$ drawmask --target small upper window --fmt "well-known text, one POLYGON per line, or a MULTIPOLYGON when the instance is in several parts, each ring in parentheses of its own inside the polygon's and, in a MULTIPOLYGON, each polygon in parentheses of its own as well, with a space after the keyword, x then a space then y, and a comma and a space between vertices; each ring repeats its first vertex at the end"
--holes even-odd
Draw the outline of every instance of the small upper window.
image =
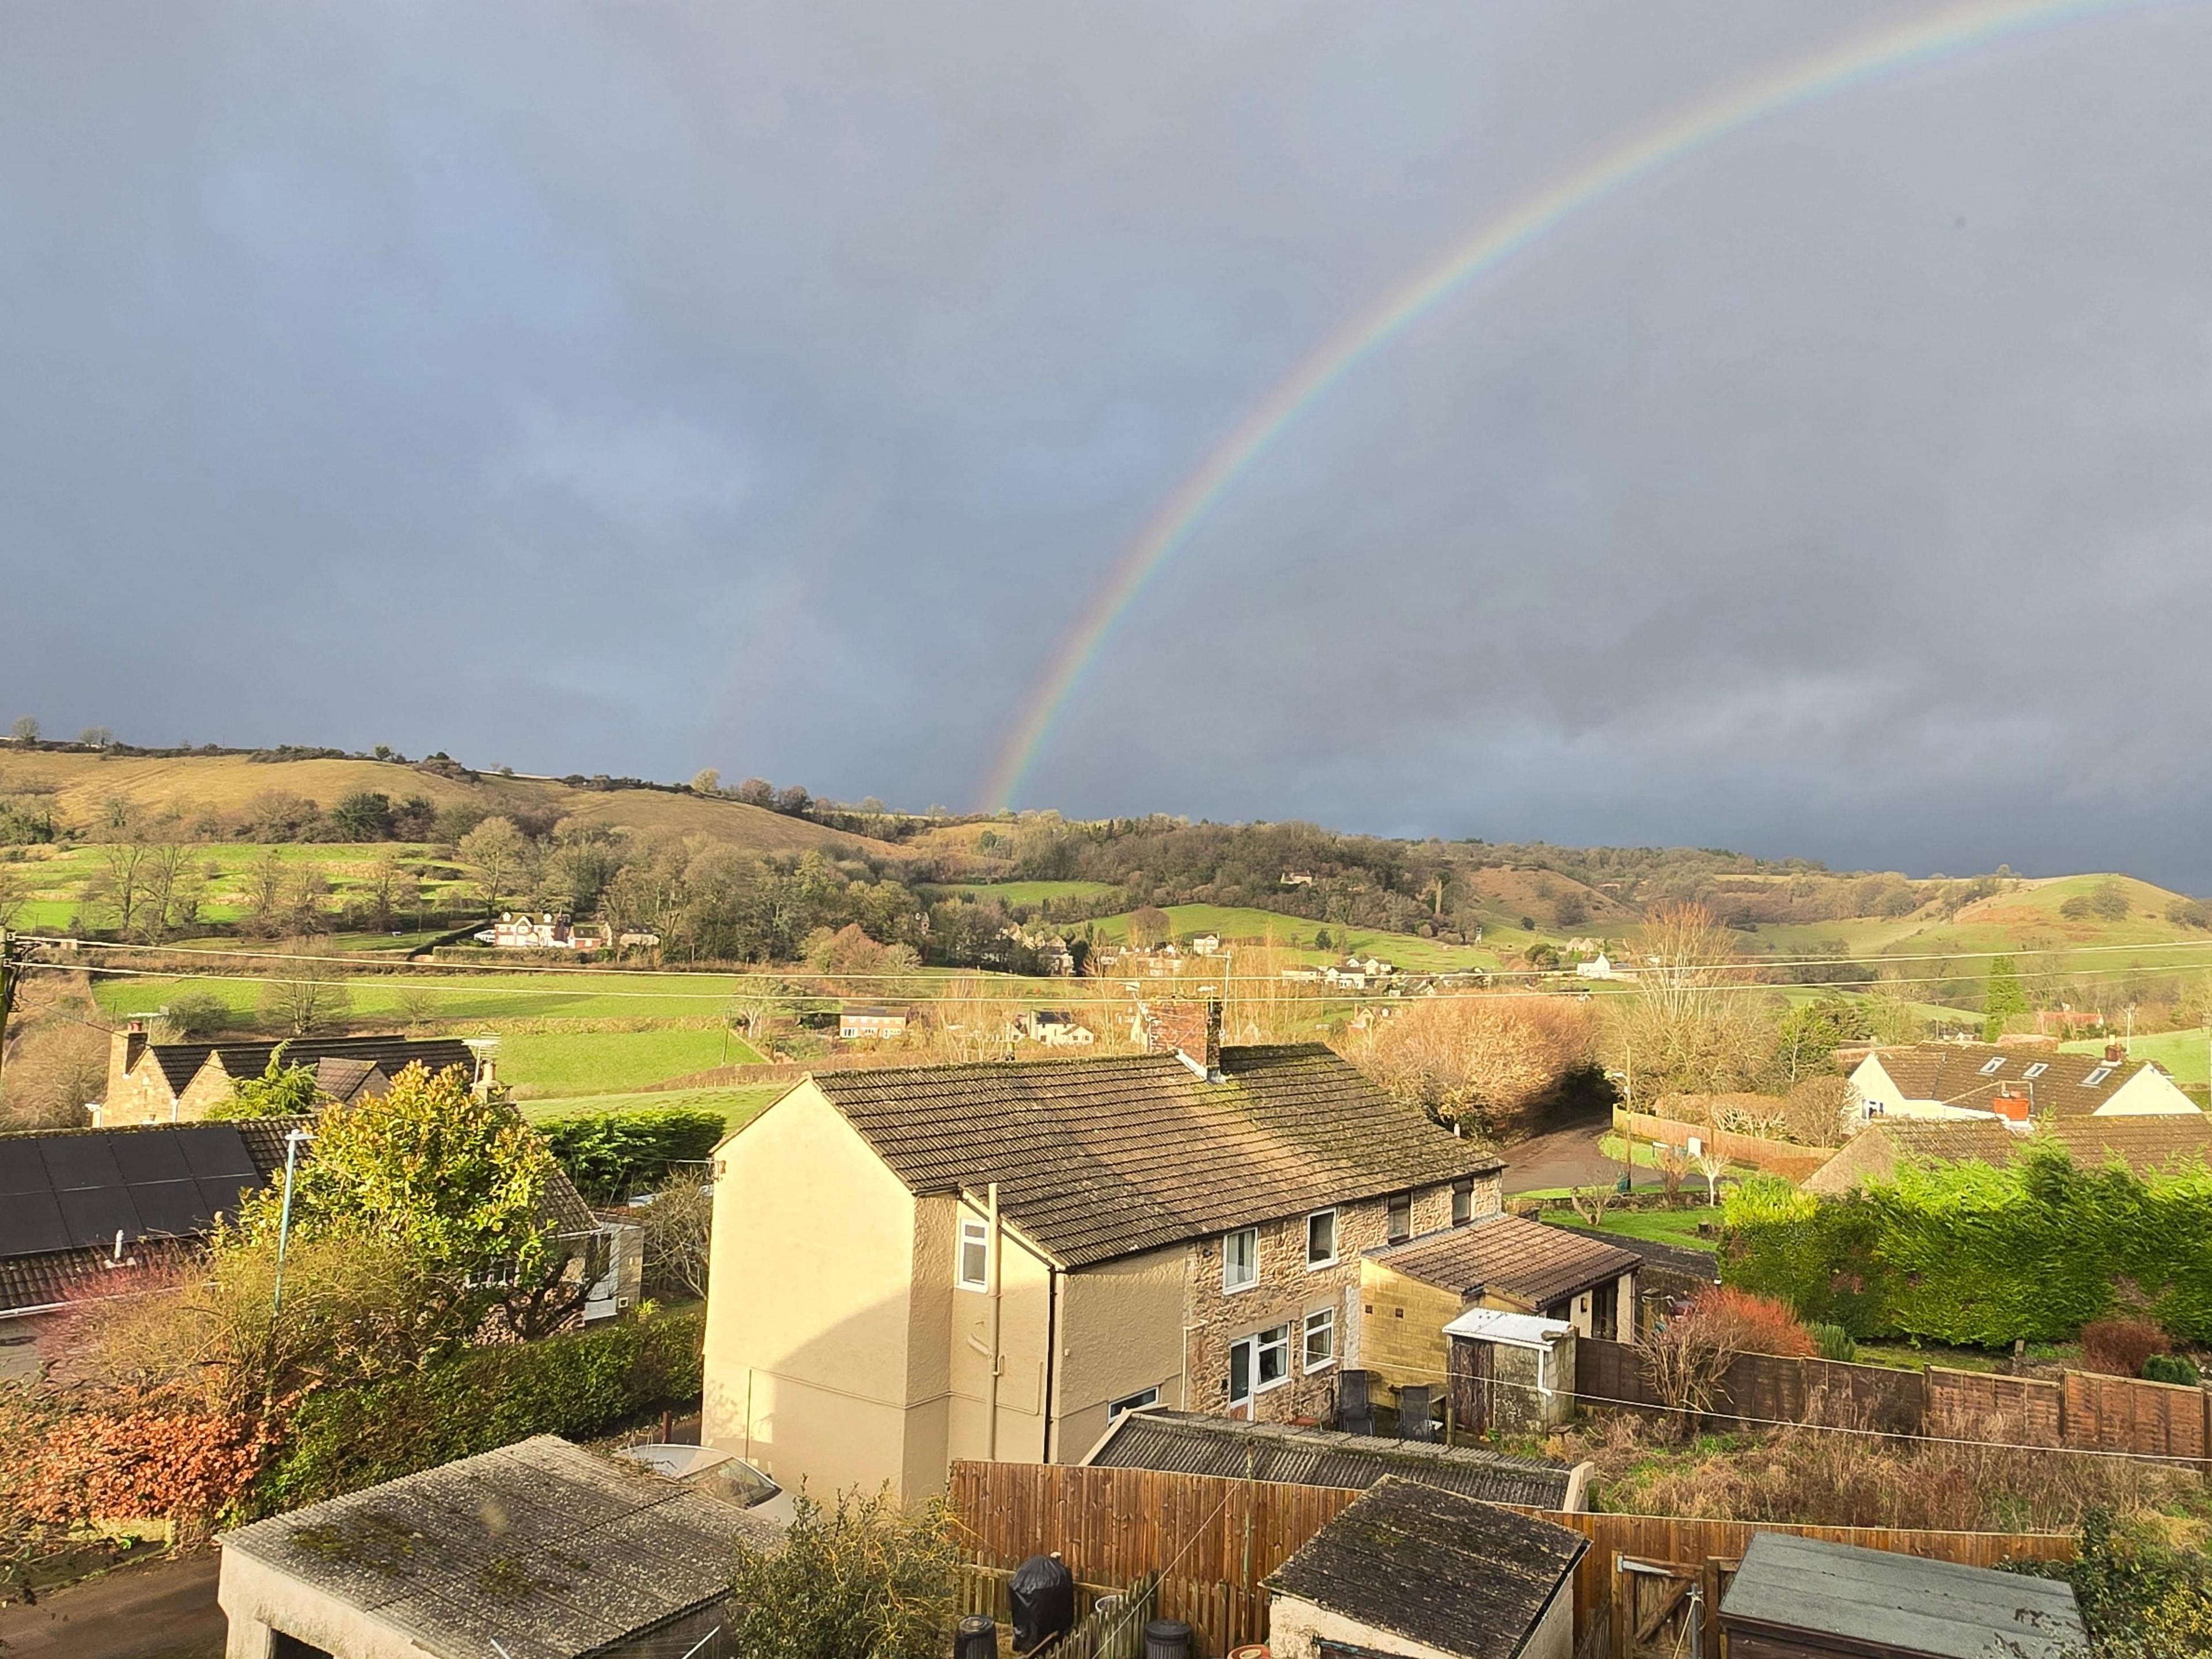
POLYGON ((1337 1257, 1337 1212, 1334 1209, 1314 1212, 1307 1217, 1306 1259, 1308 1267, 1319 1267, 1334 1264, 1337 1257))
POLYGON ((1980 1069, 1980 1074, 1985 1076, 1992 1075, 2002 1068, 2006 1062, 2006 1057, 2000 1056, 1986 1062, 1980 1069))
POLYGON ((1156 1386, 1109 1404, 1108 1413, 1109 1422, 1131 1411, 1155 1406, 1159 1402, 1159 1390, 1156 1386))
POLYGON ((988 1290, 988 1228, 985 1222, 964 1218, 961 1223, 957 1271, 957 1282, 960 1289, 988 1290))
POLYGON ((2048 1070, 2048 1063, 2039 1061, 2028 1065, 2023 1074, 2025 1079, 2033 1079, 2048 1070))
POLYGON ((2100 1066, 2089 1073, 2083 1079, 2083 1086, 2094 1087, 2099 1085, 2110 1076, 2114 1068, 2109 1066, 2100 1066))
POLYGON ((1257 1283, 1258 1236, 1256 1228, 1246 1228, 1226 1235, 1224 1241, 1223 1285, 1225 1291, 1232 1291, 1251 1287, 1257 1283))
POLYGON ((1388 1206, 1387 1236, 1390 1243, 1402 1242, 1412 1236, 1412 1194, 1400 1194, 1390 1198, 1388 1206))
POLYGON ((1451 1196, 1451 1223, 1455 1226, 1466 1224, 1473 1218, 1474 1186, 1473 1182, 1460 1182, 1453 1186, 1451 1196))

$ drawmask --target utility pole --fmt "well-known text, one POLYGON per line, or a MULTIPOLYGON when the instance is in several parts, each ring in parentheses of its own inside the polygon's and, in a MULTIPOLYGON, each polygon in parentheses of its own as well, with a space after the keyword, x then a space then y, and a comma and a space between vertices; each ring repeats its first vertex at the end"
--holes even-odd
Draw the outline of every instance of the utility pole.
POLYGON ((0 927, 0 1079, 4 1079, 8 1018, 15 1000, 18 978, 14 955, 16 947, 15 938, 5 927, 0 927))

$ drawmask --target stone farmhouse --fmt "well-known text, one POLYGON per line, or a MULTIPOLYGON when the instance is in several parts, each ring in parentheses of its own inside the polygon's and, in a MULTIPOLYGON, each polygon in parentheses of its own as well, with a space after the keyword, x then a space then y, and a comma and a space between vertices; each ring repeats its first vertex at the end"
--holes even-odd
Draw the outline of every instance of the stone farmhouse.
POLYGON ((1148 1054, 828 1073, 805 1079, 717 1149, 703 1441, 817 1490, 890 1481, 907 1498, 941 1491, 953 1458, 1076 1462, 1121 1412, 1152 1405, 1273 1422, 1332 1415, 1338 1370, 1361 1364, 1363 1252, 1498 1212, 1502 1164, 1493 1152, 1386 1098, 1322 1046, 1221 1047, 1218 1005, 1178 1004, 1155 1011, 1162 1046, 1148 1054))
MULTIPOLYGON (((142 1022, 135 1022, 112 1034, 106 1090, 96 1121, 103 1126, 199 1121, 213 1104, 228 1097, 235 1081, 262 1075, 278 1044, 274 1041, 156 1043, 149 1041, 142 1022)), ((398 1035, 293 1038, 283 1043, 283 1064, 313 1067, 319 1088, 327 1099, 343 1102, 381 1097, 406 1065, 418 1063, 434 1073, 459 1065, 474 1074, 475 1059, 465 1042, 456 1039, 410 1039, 398 1035)))
POLYGON ((2202 1116, 2198 1109, 2156 1062, 2130 1060, 2120 1044, 2109 1045, 2100 1055, 1957 1042, 1923 1042, 1909 1047, 1874 1050, 1857 1064, 1850 1079, 1869 1116, 1954 1118, 1994 1116, 2020 1121, 2158 1115, 2202 1116))

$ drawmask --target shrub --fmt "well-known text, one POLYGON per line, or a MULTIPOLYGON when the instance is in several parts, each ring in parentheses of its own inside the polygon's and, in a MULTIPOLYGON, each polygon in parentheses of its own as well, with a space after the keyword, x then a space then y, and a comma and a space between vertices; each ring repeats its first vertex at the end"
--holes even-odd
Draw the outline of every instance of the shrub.
POLYGON ((2153 1353, 2144 1360, 2140 1374, 2144 1380, 2193 1387, 2200 1385, 2201 1378, 2197 1367, 2187 1358, 2167 1353, 2153 1353))
POLYGON ((945 1650, 957 1610, 956 1588, 960 1557, 953 1522, 940 1498, 909 1515, 886 1488, 872 1495, 843 1492, 828 1506, 802 1492, 786 1537, 774 1549, 739 1543, 732 1597, 731 1651, 756 1659, 836 1659, 864 1655, 872 1659, 933 1659, 945 1650))
POLYGON ((2084 1369, 2125 1377, 2140 1376, 2148 1358, 2170 1353, 2171 1344, 2155 1322, 2138 1317, 2115 1317, 2092 1322, 2083 1326, 2081 1334, 2081 1360, 2084 1369))
POLYGON ((233 1016, 227 1001, 211 993, 185 992, 172 996, 161 1016, 176 1041, 202 1040, 216 1035, 233 1023, 233 1016))
POLYGON ((2073 1586, 2098 1659, 2182 1659, 2182 1656, 2212 1653, 2212 1561, 2198 1550, 2178 1547, 2154 1521, 2140 1521, 2118 1526, 2110 1514, 2100 1511, 2086 1516, 2080 1526, 2075 1557, 2071 1562, 2008 1562, 2003 1570, 2065 1581, 2073 1586))
POLYGON ((1841 1326, 1831 1323, 1814 1323, 1807 1328, 1822 1359, 1838 1363, 1852 1363, 1856 1358, 1856 1344, 1850 1334, 1841 1326))
POLYGON ((635 1319, 530 1343, 471 1349, 453 1358, 377 1382, 313 1392, 302 1401, 289 1423, 284 1449, 261 1486, 261 1500, 269 1510, 293 1508, 544 1433, 589 1437, 663 1407, 696 1405, 702 1391, 703 1311, 635 1319))
POLYGON ((1700 1292, 1684 1317, 1698 1322, 1731 1352, 1747 1352, 1790 1357, 1814 1357, 1820 1352, 1814 1338, 1788 1304, 1774 1298, 1723 1285, 1700 1292))
POLYGON ((705 1163, 726 1132, 726 1121, 720 1113, 691 1108, 670 1107, 638 1109, 543 1121, 536 1126, 583 1195, 596 1201, 618 1200, 665 1180, 676 1164, 705 1163))

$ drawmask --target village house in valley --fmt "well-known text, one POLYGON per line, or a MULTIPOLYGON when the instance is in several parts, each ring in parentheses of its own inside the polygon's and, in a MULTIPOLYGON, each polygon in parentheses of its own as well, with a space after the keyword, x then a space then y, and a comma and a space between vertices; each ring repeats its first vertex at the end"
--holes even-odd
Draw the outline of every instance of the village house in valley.
POLYGON ((2164 1115, 2199 1116, 2200 1111, 2158 1063, 2129 1060, 2122 1045, 2112 1044, 2100 1055, 1957 1042, 1923 1042, 1905 1048, 1875 1049, 1850 1073, 1850 1081, 1870 1116, 1951 1118, 1991 1115, 2016 1120, 2164 1115))
POLYGON ((1331 1415, 1339 1369, 1360 1364, 1363 1251, 1498 1212, 1502 1163, 1491 1152, 1388 1099, 1322 1046, 1221 1048, 1218 1005, 1184 1004, 1154 1016, 1163 1046, 1142 1055, 830 1073, 805 1079, 717 1150, 703 1437, 791 1485, 802 1477, 819 1490, 889 1480, 908 1498, 941 1489, 952 1458, 1079 1461, 1121 1411, 1155 1405, 1275 1421, 1331 1415))
MULTIPOLYGON (((274 1041, 153 1043, 140 1021, 112 1034, 106 1085, 96 1121, 102 1126, 199 1121, 215 1103, 228 1099, 236 1081, 262 1076, 279 1043, 274 1041)), ((312 1068, 323 1097, 341 1102, 381 1097, 406 1065, 420 1064, 433 1073, 457 1066, 474 1074, 475 1059, 465 1042, 448 1038, 412 1039, 399 1036, 301 1036, 283 1042, 282 1064, 312 1068)))

